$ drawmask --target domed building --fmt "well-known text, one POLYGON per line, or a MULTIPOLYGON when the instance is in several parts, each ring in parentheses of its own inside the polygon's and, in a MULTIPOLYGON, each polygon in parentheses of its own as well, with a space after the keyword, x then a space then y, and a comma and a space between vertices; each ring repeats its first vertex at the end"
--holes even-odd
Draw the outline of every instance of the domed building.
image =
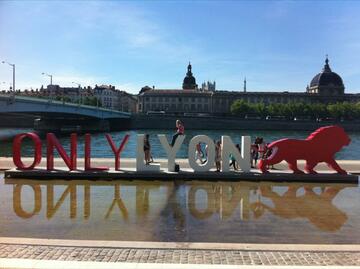
POLYGON ((243 89, 235 91, 219 90, 215 89, 215 81, 213 89, 204 84, 199 89, 195 78, 192 73, 192 65, 188 63, 187 72, 182 85, 182 89, 158 89, 152 88, 140 91, 138 98, 138 112, 145 113, 157 111, 177 115, 188 115, 194 113, 199 113, 203 115, 209 114, 216 115, 231 115, 231 104, 236 100, 243 100, 250 103, 262 103, 266 105, 277 103, 320 103, 325 104, 341 102, 360 102, 360 93, 344 93, 345 88, 342 78, 336 73, 331 70, 328 57, 326 57, 324 67, 320 73, 314 76, 306 90, 301 92, 291 91, 248 91, 245 79, 243 89))
POLYGON ((187 68, 187 70, 188 70, 184 79, 183 82, 182 88, 185 89, 197 89, 198 87, 197 83, 196 85, 196 80, 192 73, 192 67, 190 61, 187 68))
POLYGON ((344 93, 344 89, 345 89, 342 78, 336 73, 332 71, 329 65, 329 61, 327 56, 325 62, 325 64, 323 70, 314 77, 311 81, 310 86, 307 87, 307 93, 312 94, 316 94, 330 96, 343 95, 344 93))

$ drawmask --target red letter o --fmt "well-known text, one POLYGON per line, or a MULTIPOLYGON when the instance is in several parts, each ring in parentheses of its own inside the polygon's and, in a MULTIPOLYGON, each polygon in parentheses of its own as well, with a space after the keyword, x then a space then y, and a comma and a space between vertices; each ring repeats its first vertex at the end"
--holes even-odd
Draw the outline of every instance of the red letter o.
POLYGON ((16 167, 21 170, 30 170, 40 164, 42 155, 42 146, 40 138, 34 133, 23 133, 15 136, 13 143, 13 161, 16 167), (35 154, 33 163, 31 165, 27 166, 22 162, 21 157, 21 148, 22 140, 27 137, 29 138, 34 142, 35 150, 34 154, 35 154))

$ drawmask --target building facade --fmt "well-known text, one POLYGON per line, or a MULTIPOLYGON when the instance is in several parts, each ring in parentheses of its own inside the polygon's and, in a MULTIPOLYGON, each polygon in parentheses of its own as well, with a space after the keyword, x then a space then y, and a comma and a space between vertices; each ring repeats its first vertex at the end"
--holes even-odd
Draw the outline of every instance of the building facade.
POLYGON ((136 95, 132 95, 124 91, 119 90, 114 87, 116 86, 108 85, 97 85, 93 88, 89 86, 87 87, 62 87, 58 85, 48 85, 46 89, 42 87, 39 91, 27 91, 21 92, 21 96, 22 95, 58 100, 64 100, 65 102, 69 102, 81 104, 97 106, 109 109, 122 111, 126 112, 137 113, 137 99, 136 95))
POLYGON ((320 73, 314 76, 310 84, 304 92, 272 92, 268 91, 260 92, 252 92, 246 90, 246 80, 244 80, 244 87, 243 91, 220 91, 216 90, 211 87, 207 87, 203 84, 200 89, 197 88, 195 76, 193 76, 190 63, 189 64, 187 73, 183 83, 183 89, 156 89, 148 87, 144 87, 140 92, 138 96, 138 111, 141 113, 147 113, 153 111, 163 111, 166 113, 173 113, 177 114, 186 113, 206 113, 216 115, 226 115, 231 113, 231 106, 234 101, 240 99, 250 103, 262 103, 266 104, 275 103, 288 103, 292 102, 317 103, 356 102, 360 102, 360 94, 346 94, 344 85, 341 77, 331 70, 328 58, 326 58, 324 67, 320 73))

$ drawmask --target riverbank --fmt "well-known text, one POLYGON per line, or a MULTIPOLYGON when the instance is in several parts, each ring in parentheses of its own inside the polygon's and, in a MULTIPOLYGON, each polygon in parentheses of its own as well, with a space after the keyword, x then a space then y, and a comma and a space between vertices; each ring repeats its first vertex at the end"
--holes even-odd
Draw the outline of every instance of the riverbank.
POLYGON ((360 122, 356 121, 346 121, 342 122, 332 121, 324 121, 320 122, 314 121, 301 121, 279 120, 261 120, 247 119, 231 116, 217 117, 207 116, 209 117, 189 116, 180 116, 158 115, 149 115, 133 114, 131 120, 131 129, 169 129, 171 130, 175 128, 175 121, 178 119, 182 120, 187 130, 257 130, 280 131, 286 130, 291 131, 313 131, 323 126, 336 125, 340 125, 347 131, 360 131, 360 122))
MULTIPOLYGON (((202 117, 198 116, 187 116, 157 115, 133 114, 130 119, 126 121, 112 120, 109 121, 110 131, 146 129, 166 129, 173 130, 176 119, 181 119, 184 123, 187 130, 259 130, 280 131, 284 130, 293 131, 312 131, 322 126, 335 125, 340 125, 347 131, 360 131, 360 121, 346 121, 342 122, 336 121, 324 121, 320 122, 314 121, 271 120, 246 119, 233 116, 206 116, 202 117)), ((0 127, 33 128, 35 116, 18 115, 0 114, 0 127)), ((48 130, 54 132, 57 130, 48 130)), ((78 124, 82 124, 80 120, 78 124)))

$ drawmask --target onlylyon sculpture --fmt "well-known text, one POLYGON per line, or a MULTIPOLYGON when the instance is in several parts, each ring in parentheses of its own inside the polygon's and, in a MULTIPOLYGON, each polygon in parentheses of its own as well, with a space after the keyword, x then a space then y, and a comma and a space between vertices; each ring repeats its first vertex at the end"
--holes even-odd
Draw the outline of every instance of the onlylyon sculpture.
POLYGON ((270 156, 265 159, 260 161, 259 166, 260 170, 266 174, 268 165, 273 165, 285 160, 288 164, 289 168, 295 173, 303 173, 303 171, 299 170, 297 166, 297 160, 305 160, 306 162, 305 171, 310 174, 316 174, 314 168, 318 163, 323 162, 327 163, 329 167, 341 174, 345 174, 348 173, 338 165, 334 158, 335 153, 341 150, 342 147, 349 145, 351 140, 342 128, 338 126, 329 126, 325 127, 321 127, 309 135, 305 140, 291 139, 282 139, 271 143, 268 147, 272 152, 270 156))

